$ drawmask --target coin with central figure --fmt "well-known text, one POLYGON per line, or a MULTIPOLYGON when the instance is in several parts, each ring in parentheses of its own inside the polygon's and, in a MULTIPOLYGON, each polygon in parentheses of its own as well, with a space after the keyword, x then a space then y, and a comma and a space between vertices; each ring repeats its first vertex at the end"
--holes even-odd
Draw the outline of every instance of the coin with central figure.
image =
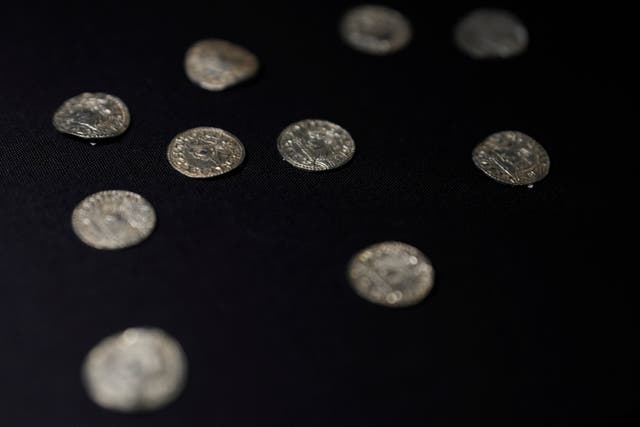
POLYGON ((364 53, 375 55, 386 55, 394 53, 404 48, 412 38, 412 30, 410 22, 400 12, 383 6, 373 5, 362 5, 347 11, 340 22, 340 33, 344 41, 353 48, 364 53))
POLYGON ((130 123, 130 113, 123 101, 115 96, 103 93, 90 93, 86 92, 71 98, 64 102, 54 113, 53 122, 54 126, 59 132, 86 139, 98 139, 114 137, 120 135, 126 131, 130 123))

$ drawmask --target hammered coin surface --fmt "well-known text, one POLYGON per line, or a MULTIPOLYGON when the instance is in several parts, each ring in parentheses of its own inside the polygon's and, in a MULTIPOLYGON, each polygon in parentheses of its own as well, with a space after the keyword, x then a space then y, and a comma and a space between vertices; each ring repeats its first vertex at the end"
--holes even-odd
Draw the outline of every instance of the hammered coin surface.
POLYGON ((284 129, 278 137, 277 148, 285 161, 298 168, 310 171, 323 171, 333 169, 341 166, 348 162, 353 156, 355 151, 355 142, 346 130, 335 124, 324 120, 308 119, 293 123, 284 129))
POLYGON ((218 128, 208 127, 198 127, 183 132, 174 137, 167 149, 167 158, 172 167, 186 176, 194 178, 206 178, 220 175, 229 172, 237 167, 243 162, 245 155, 245 149, 239 139, 229 132, 218 128))
POLYGON ((409 20, 398 11, 383 6, 373 5, 363 5, 351 9, 346 12, 340 23, 340 33, 344 41, 353 48, 364 53, 375 55, 386 55, 394 53, 404 48, 410 41, 412 37, 412 29, 409 20))
POLYGON ((416 248, 407 244, 399 242, 383 242, 367 247, 356 254, 351 260, 348 267, 348 277, 355 292, 364 299, 377 304, 389 307, 405 307, 417 304, 427 296, 433 287, 434 279, 434 270, 430 261, 423 253, 416 248))
POLYGON ((74 210, 72 216, 72 227, 75 233, 84 243, 97 249, 120 249, 135 245, 146 239, 154 229, 156 222, 156 216, 153 207, 140 195, 132 192, 121 190, 109 190, 92 194, 79 203, 74 210))
POLYGON ((550 159, 545 149, 536 141, 528 135, 515 131, 503 131, 491 135, 475 147, 472 154, 473 163, 483 172, 498 182, 514 185, 530 185, 545 178, 549 172, 550 166, 550 159))
POLYGON ((178 397, 186 382, 187 366, 186 357, 179 343, 165 332, 158 328, 135 327, 105 338, 94 347, 86 356, 82 370, 82 375, 85 387, 92 400, 101 407, 120 412, 134 412, 151 411, 163 407, 178 397))
POLYGON ((524 52, 528 45, 528 31, 522 22, 514 15, 507 11, 494 9, 478 9, 465 16, 456 26, 454 30, 454 40, 459 49, 472 58, 477 59, 506 58, 516 56, 524 52))
POLYGON ((259 66, 258 59, 253 53, 242 47, 221 39, 205 39, 194 43, 187 51, 184 62, 185 71, 189 79, 198 86, 211 91, 220 91, 250 78, 257 73, 259 66))
POLYGON ((130 125, 130 112, 122 100, 112 95, 104 93, 90 93, 86 92, 66 100, 56 111, 53 117, 53 125, 59 132, 86 139, 97 139, 115 137, 124 133, 130 125))

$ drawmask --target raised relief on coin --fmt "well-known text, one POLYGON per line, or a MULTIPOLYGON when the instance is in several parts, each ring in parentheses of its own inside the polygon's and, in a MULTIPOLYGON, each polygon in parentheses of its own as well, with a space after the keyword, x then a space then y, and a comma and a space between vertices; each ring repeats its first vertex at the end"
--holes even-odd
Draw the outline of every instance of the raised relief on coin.
POLYGON ((340 167, 346 163, 353 157, 355 150, 355 142, 346 130, 335 124, 328 121, 308 119, 296 122, 290 125, 283 130, 278 138, 277 147, 284 160, 298 168, 310 171, 323 171, 340 167))
POLYGON ((493 134, 475 147, 472 154, 473 163, 483 172, 498 182, 514 185, 530 185, 545 178, 549 172, 550 160, 546 150, 536 141, 528 135, 515 131, 504 131, 493 134))
POLYGON ((178 397, 186 382, 187 368, 186 357, 179 343, 165 332, 156 328, 138 328, 130 328, 102 340, 87 354, 82 370, 82 375, 85 387, 92 400, 101 407, 118 412, 139 412, 156 410, 168 404, 178 397))
POLYGON ((115 96, 103 93, 90 93, 86 92, 71 98, 64 102, 55 112, 53 118, 53 125, 59 132, 86 139, 97 139, 115 137, 125 133, 130 123, 130 113, 124 102, 115 96))
POLYGON ((516 56, 524 52, 528 45, 528 31, 522 22, 514 15, 507 11, 494 9, 477 9, 464 17, 454 28, 454 40, 459 49, 472 58, 477 59, 506 58, 516 56))
POLYGON ((375 55, 386 55, 394 53, 404 48, 412 38, 412 30, 410 22, 400 12, 383 6, 373 5, 362 5, 349 10, 343 17, 340 24, 340 33, 344 41, 353 48, 364 53, 375 55))
POLYGON ((156 222, 156 216, 153 207, 140 195, 132 192, 120 190, 110 190, 96 193, 89 196, 79 203, 72 213, 72 227, 75 233, 84 243, 97 249, 120 249, 135 245, 146 239, 154 229, 156 222))
POLYGON ((368 247, 355 254, 348 266, 348 277, 355 292, 364 299, 377 304, 389 307, 405 307, 417 304, 427 296, 433 287, 434 279, 434 270, 428 258, 416 248, 407 244, 399 242, 383 242, 368 247))
POLYGON ((211 91, 220 91, 250 78, 257 73, 259 66, 258 58, 245 48, 224 40, 216 39, 207 39, 196 42, 187 51, 184 62, 185 71, 189 79, 198 86, 211 91))
POLYGON ((245 149, 239 139, 229 132, 218 128, 208 127, 198 127, 183 132, 174 137, 168 147, 167 154, 168 160, 172 167, 184 175, 194 178, 205 178, 217 176, 231 171, 237 167, 243 162, 245 155, 245 149))

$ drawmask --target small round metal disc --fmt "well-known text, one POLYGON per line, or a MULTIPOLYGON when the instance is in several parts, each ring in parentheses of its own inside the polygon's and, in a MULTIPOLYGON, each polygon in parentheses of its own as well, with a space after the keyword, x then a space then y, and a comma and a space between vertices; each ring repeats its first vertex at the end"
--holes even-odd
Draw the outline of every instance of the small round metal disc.
POLYGON ((54 126, 59 132, 87 139, 97 139, 114 137, 120 135, 126 131, 130 123, 130 113, 123 101, 115 96, 103 93, 90 93, 86 92, 71 98, 64 102, 54 113, 53 122, 54 126))
POLYGON ((355 151, 355 142, 346 130, 336 124, 323 120, 308 119, 293 123, 283 130, 279 136, 277 144, 278 149, 284 160, 298 168, 310 171, 323 171, 333 169, 341 166, 348 162, 353 156, 355 151))
POLYGON ((242 47, 221 39, 207 39, 196 42, 187 51, 184 62, 185 71, 189 79, 198 86, 211 91, 220 91, 250 78, 257 73, 259 66, 258 59, 253 53, 242 47))
POLYGON ((153 207, 140 195, 132 192, 121 190, 109 190, 92 194, 79 203, 72 213, 72 227, 75 233, 84 243, 97 249, 120 249, 135 245, 146 239, 154 229, 156 222, 156 216, 153 207))
POLYGON ((454 40, 460 50, 475 59, 506 58, 516 56, 525 51, 528 45, 528 31, 522 22, 515 16, 508 11, 492 9, 477 9, 464 17, 456 26, 454 30, 454 40))
POLYGON ((355 292, 364 299, 373 303, 389 307, 403 307, 415 305, 422 301, 432 289, 434 281, 434 270, 428 258, 416 248, 407 244, 399 242, 383 242, 367 247, 356 254, 351 260, 348 266, 348 277, 355 292))
POLYGON ((515 131, 504 131, 493 134, 475 147, 472 154, 473 163, 483 172, 498 182, 514 185, 530 185, 545 178, 549 172, 550 166, 550 159, 545 149, 536 141, 528 135, 515 131))
POLYGON ((163 331, 155 328, 129 328, 122 332, 108 337, 99 342, 87 355, 82 370, 82 376, 88 394, 95 403, 104 408, 121 412, 139 412, 156 410, 168 404, 178 397, 186 382, 187 366, 186 357, 179 343, 163 331))
POLYGON ((217 176, 228 172, 236 168, 243 162, 245 155, 245 149, 239 139, 229 132, 218 128, 208 127, 198 127, 183 132, 174 137, 168 147, 167 158, 172 167, 184 175, 194 178, 205 178, 217 176))
POLYGON ((412 30, 411 25, 407 18, 397 11, 383 6, 373 5, 362 5, 349 10, 343 17, 340 24, 340 33, 344 41, 353 48, 364 53, 375 55, 386 55, 394 53, 404 48, 410 41, 412 37, 412 30))

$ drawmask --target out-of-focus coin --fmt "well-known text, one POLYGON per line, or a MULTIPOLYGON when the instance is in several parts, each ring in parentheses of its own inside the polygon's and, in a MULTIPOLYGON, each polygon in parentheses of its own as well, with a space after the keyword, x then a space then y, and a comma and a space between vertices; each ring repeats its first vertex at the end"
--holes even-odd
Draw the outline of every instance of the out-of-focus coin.
POLYGON ((252 77, 257 73, 259 65, 257 57, 245 48, 224 40, 216 39, 205 39, 194 43, 187 51, 184 62, 185 71, 189 79, 198 86, 211 91, 220 91, 226 88, 237 84, 252 77))
POLYGON ((346 163, 353 157, 355 150, 355 144, 348 132, 341 127, 328 121, 322 120, 307 119, 293 123, 284 129, 279 136, 277 146, 280 153, 287 162, 298 168, 310 171, 323 171, 336 168, 346 163))
POLYGON ((121 190, 109 190, 92 194, 79 203, 72 213, 72 227, 75 233, 84 243, 97 249, 120 249, 138 244, 150 235, 156 225, 156 216, 153 207, 140 195, 132 192, 121 190))
POLYGON ((366 300, 381 305, 391 307, 404 307, 414 305, 422 301, 432 289, 434 281, 434 270, 428 258, 416 248, 407 244, 399 242, 383 242, 367 247, 356 254, 351 260, 348 266, 348 277, 356 293, 366 300))
POLYGON ((87 139, 97 139, 114 137, 120 135, 126 131, 130 123, 130 113, 123 101, 115 96, 103 93, 90 93, 86 92, 66 100, 54 113, 53 120, 54 127, 60 132, 87 139))
POLYGON ((459 49, 474 59, 505 58, 516 56, 524 52, 528 45, 528 31, 522 22, 514 15, 507 11, 492 9, 477 9, 464 17, 456 26, 454 30, 454 39, 459 49))
POLYGON ((168 147, 167 154, 168 160, 172 167, 184 175, 194 178, 208 178, 226 173, 236 168, 243 162, 245 154, 244 146, 236 136, 222 129, 210 127, 198 127, 183 132, 174 137, 168 147))
POLYGON ((375 5, 363 5, 348 10, 343 17, 340 24, 340 34, 345 42, 355 49, 368 54, 377 55, 387 55, 403 49, 409 42, 412 36, 412 30, 410 22, 400 12, 386 7, 375 5))
POLYGON ((503 131, 491 135, 475 147, 472 154, 473 163, 483 172, 498 182, 514 185, 530 185, 545 178, 549 172, 550 166, 550 159, 545 149, 536 141, 528 135, 515 131, 503 131))
POLYGON ((150 411, 161 408, 175 399, 181 392, 186 381, 187 367, 186 357, 179 343, 163 331, 156 328, 138 328, 130 328, 102 340, 87 355, 81 372, 87 392, 95 403, 107 409, 122 412, 133 412, 150 411))

